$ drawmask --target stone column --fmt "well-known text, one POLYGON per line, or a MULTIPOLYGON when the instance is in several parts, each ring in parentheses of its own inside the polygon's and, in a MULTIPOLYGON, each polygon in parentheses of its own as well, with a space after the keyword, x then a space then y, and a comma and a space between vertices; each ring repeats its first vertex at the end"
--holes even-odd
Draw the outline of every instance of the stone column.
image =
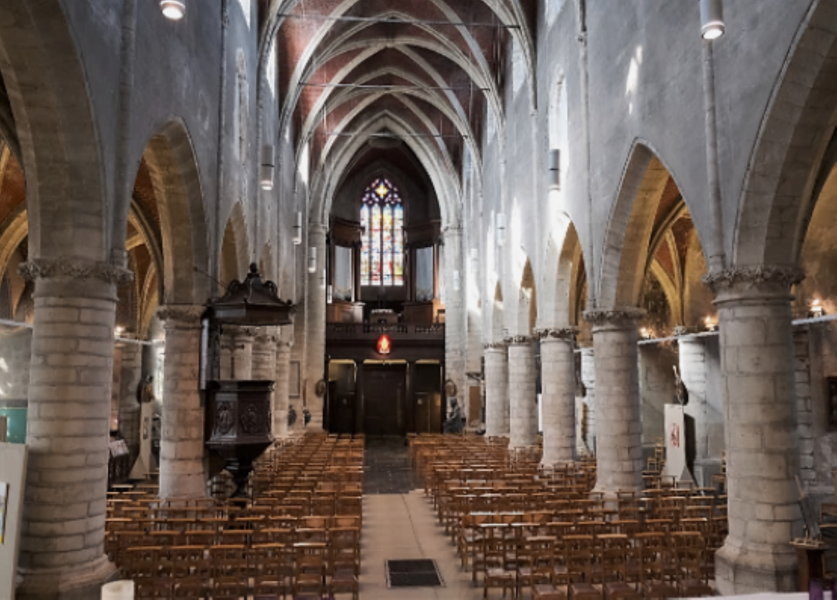
POLYGON ((272 381, 274 389, 271 394, 270 407, 270 426, 272 434, 274 418, 273 411, 275 404, 276 351, 277 338, 274 334, 273 328, 257 328, 252 346, 252 380, 272 381))
POLYGON ((509 339, 508 356, 510 408, 510 449, 535 446, 537 442, 538 410, 537 411, 535 349, 533 339, 528 336, 516 336, 509 339))
POLYGON ((233 380, 249 380, 253 379, 252 375, 253 357, 253 344, 257 333, 257 329, 248 327, 239 327, 233 331, 232 362, 232 371, 231 375, 233 380))
POLYGON ((790 287, 804 278, 796 268, 764 267, 733 269, 705 276, 704 280, 716 294, 715 303, 719 310, 719 323, 723 390, 726 421, 729 534, 724 545, 716 554, 716 580, 719 592, 724 595, 764 591, 793 591, 796 585, 796 553, 789 543, 794 536, 801 534, 798 492, 794 477, 798 473, 791 304, 790 287))
POLYGON ((139 454, 140 438, 140 406, 137 396, 138 387, 142 376, 142 365, 143 345, 126 342, 120 342, 122 354, 122 359, 120 383, 119 421, 119 430, 125 440, 131 455, 131 465, 139 454))
POLYGON ((586 407, 587 421, 583 442, 586 447, 586 450, 594 454, 596 453, 596 412, 595 389, 595 356, 593 347, 581 348, 581 377, 584 388, 585 394, 583 402, 586 407))
POLYGON ((509 435, 509 387, 508 382, 509 370, 507 345, 503 341, 485 344, 485 385, 486 407, 486 436, 493 437, 509 435))
POLYGON ((252 379, 257 380, 266 380, 275 381, 276 367, 276 348, 277 340, 270 328, 262 328, 257 330, 252 346, 252 379))
POLYGON ((221 333, 220 346, 220 369, 219 376, 221 380, 229 380, 233 379, 233 354, 234 342, 232 329, 227 328, 221 333))
MULTIPOLYGON (((306 351, 304 393, 304 402, 311 414, 311 420, 307 429, 314 432, 323 430, 323 397, 316 394, 317 383, 325 378, 325 337, 326 315, 326 290, 321 281, 326 264, 326 244, 327 226, 317 223, 309 223, 308 236, 308 247, 317 249, 317 266, 314 273, 307 273, 306 312, 306 351)), ((302 406, 295 406, 301 428, 303 419, 302 406)))
POLYGON ((645 315, 644 311, 635 307, 610 310, 593 310, 584 313, 584 318, 592 323, 595 354, 596 403, 598 408, 596 416, 597 491, 612 495, 619 491, 638 491, 642 489, 643 461, 641 439, 642 426, 638 376, 637 321, 645 315))
POLYGON ((469 425, 475 416, 469 414, 469 402, 466 373, 467 325, 465 299, 465 284, 466 280, 462 257, 462 228, 458 227, 446 227, 443 233, 444 247, 444 256, 443 275, 445 282, 445 377, 456 385, 458 403, 466 420, 469 425), (460 290, 454 290, 455 271, 459 272, 460 290))
POLYGON ((291 344, 280 339, 276 348, 276 370, 275 377, 276 383, 274 392, 273 419, 273 428, 272 432, 275 438, 279 438, 286 437, 288 433, 287 417, 289 401, 289 389, 290 367, 291 344))
POLYGON ((695 421, 695 453, 694 478, 701 486, 711 486, 711 476, 720 471, 721 455, 723 448, 723 414, 710 402, 708 384, 707 367, 710 356, 707 352, 707 345, 715 342, 710 338, 703 338, 686 335, 678 338, 679 356, 679 366, 681 378, 688 392, 688 401, 684 412, 695 421))
POLYGON ((158 315, 165 324, 165 348, 161 443, 160 456, 160 479, 159 494, 161 499, 178 498, 196 498, 205 496, 204 445, 204 411, 199 390, 199 373, 201 326, 200 317, 204 310, 204 306, 171 304, 158 308, 158 315))
POLYGON ((114 334, 117 285, 130 281, 131 273, 108 264, 83 261, 37 259, 21 266, 23 277, 35 282, 33 331, 28 403, 27 443, 29 448, 19 569, 22 580, 15 597, 22 599, 98 597, 98 587, 115 572, 104 553, 109 422, 113 373, 114 334))
POLYGON ((543 454, 541 464, 545 466, 574 462, 576 455, 575 390, 574 338, 576 331, 573 327, 561 329, 546 329, 538 332, 541 338, 542 416, 543 438, 543 454))

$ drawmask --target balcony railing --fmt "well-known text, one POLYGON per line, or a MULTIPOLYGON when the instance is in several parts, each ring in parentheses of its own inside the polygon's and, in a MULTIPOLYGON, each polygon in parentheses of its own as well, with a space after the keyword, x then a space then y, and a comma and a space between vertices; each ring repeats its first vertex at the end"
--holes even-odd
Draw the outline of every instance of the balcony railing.
POLYGON ((420 337, 444 339, 445 331, 445 324, 418 325, 414 324, 354 323, 326 323, 326 337, 339 338, 348 338, 353 337, 358 338, 379 336, 383 333, 391 336, 420 337))

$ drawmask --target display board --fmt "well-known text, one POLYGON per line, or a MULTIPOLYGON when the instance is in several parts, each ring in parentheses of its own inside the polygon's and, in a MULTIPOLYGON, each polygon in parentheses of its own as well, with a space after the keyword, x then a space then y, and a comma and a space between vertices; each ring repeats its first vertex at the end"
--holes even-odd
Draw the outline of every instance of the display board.
POLYGON ((23 444, 0 443, 0 599, 14 599, 15 583, 19 549, 20 531, 22 524, 23 495, 25 482, 27 446, 23 444))
POLYGON ((666 404, 664 408, 664 429, 666 448, 666 457, 665 466, 662 473, 665 476, 673 476, 678 481, 689 481, 694 480, 687 468, 686 455, 686 437, 684 407, 678 404, 666 404))

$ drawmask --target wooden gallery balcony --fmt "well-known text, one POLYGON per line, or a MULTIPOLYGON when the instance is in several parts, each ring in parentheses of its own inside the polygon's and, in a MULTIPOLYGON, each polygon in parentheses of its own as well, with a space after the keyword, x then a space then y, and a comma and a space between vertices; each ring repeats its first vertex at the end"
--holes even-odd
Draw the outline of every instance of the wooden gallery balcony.
POLYGON ((326 350, 329 359, 374 360, 444 360, 445 324, 370 323, 326 323, 326 350), (378 350, 378 342, 384 334, 389 338, 390 350, 388 354, 381 354, 378 350))

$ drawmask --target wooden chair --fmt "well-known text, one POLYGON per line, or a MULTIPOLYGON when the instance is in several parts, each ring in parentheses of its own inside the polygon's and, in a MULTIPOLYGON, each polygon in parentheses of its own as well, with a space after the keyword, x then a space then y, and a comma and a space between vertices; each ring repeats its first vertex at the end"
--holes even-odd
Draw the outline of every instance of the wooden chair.
POLYGON ((713 596, 715 591, 708 585, 708 576, 704 568, 705 562, 705 546, 703 538, 699 532, 688 531, 671 533, 671 544, 673 549, 676 572, 676 582, 678 590, 682 596, 694 597, 713 596))
POLYGON ((288 584, 287 573, 283 566, 285 555, 285 545, 269 543, 265 544, 255 545, 251 548, 253 564, 252 580, 253 584, 253 600, 274 600, 280 597, 285 598, 288 590, 288 584))
POLYGON ((210 547, 209 554, 211 562, 212 582, 212 594, 213 600, 237 600, 242 596, 246 595, 248 590, 248 560, 245 545, 227 544, 225 545, 217 545, 210 547))
POLYGON ((489 588, 496 587, 501 588, 505 599, 507 588, 514 596, 516 584, 513 566, 513 556, 516 544, 509 525, 505 524, 483 524, 484 536, 482 542, 482 555, 484 563, 483 597, 487 598, 489 588))
POLYGON ((327 544, 323 542, 297 542, 294 546, 295 550, 294 571, 292 583, 292 593, 295 598, 303 592, 309 592, 321 596, 327 592, 326 577, 328 556, 327 551, 327 544))
POLYGON ((669 579, 672 572, 670 553, 667 543, 667 534, 659 531, 652 532, 642 532, 633 536, 639 548, 641 586, 645 597, 651 599, 657 599, 678 598, 679 594, 675 584, 669 579))
MULTIPOLYGON (((527 538, 529 564, 517 564, 516 578, 517 582, 516 594, 520 597, 522 588, 529 587, 534 597, 534 590, 537 585, 552 585, 555 571, 555 538, 546 536, 536 536, 527 538)), ((542 593, 549 591, 542 588, 542 593)))
POLYGON ((566 565, 569 596, 570 600, 602 600, 602 594, 593 584, 594 542, 593 536, 573 534, 564 537, 564 560, 566 565))

